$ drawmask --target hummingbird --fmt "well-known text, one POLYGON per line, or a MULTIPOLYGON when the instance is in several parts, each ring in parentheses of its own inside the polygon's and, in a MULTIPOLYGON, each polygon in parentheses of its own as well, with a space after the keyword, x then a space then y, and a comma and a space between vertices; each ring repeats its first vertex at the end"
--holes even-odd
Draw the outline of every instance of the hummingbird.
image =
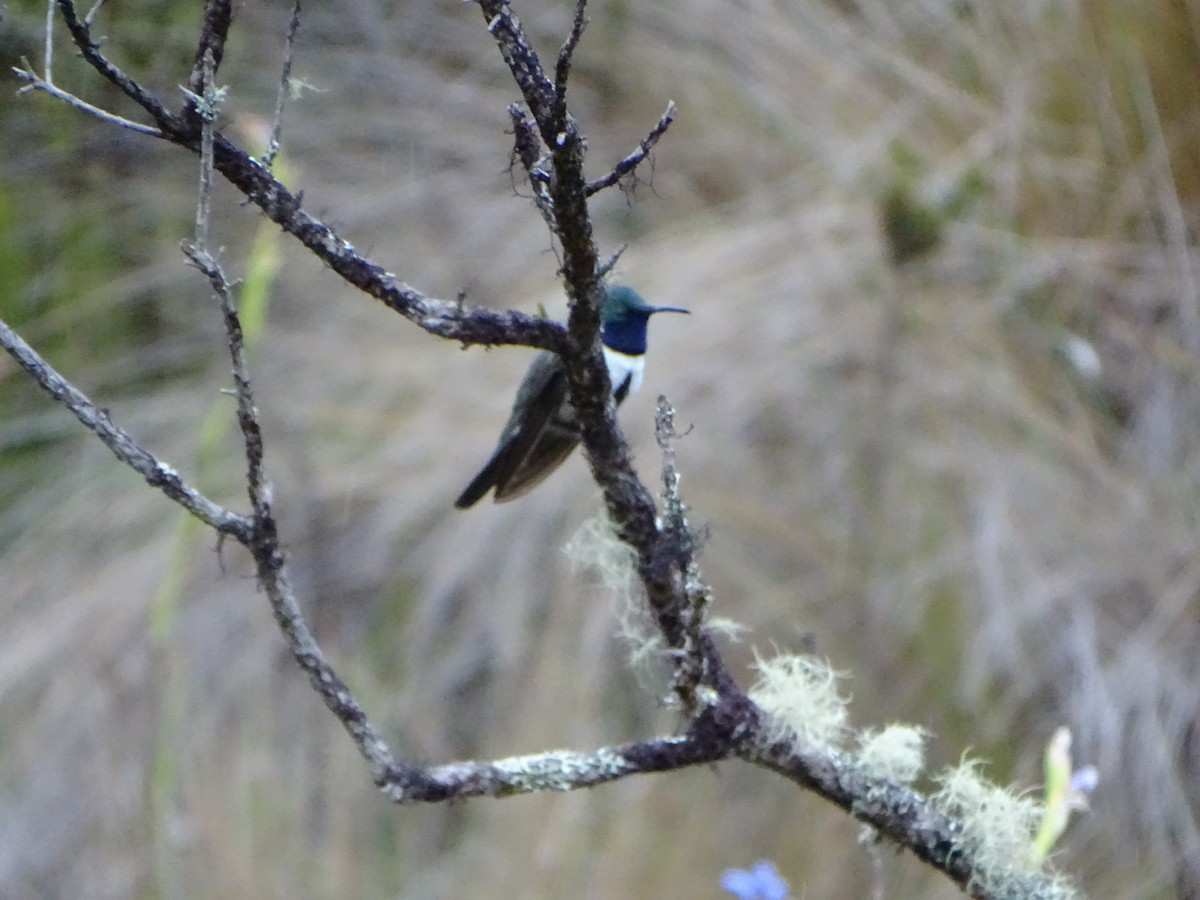
MULTIPOLYGON (((506 502, 529 492, 564 461, 580 441, 580 426, 570 401, 565 368, 559 355, 544 350, 535 357, 519 387, 512 409, 492 456, 454 503, 459 510, 473 506, 493 487, 495 503, 506 502)), ((649 316, 661 312, 690 313, 684 308, 649 305, 635 290, 622 284, 602 288, 601 343, 616 404, 638 389, 642 381, 649 316)))

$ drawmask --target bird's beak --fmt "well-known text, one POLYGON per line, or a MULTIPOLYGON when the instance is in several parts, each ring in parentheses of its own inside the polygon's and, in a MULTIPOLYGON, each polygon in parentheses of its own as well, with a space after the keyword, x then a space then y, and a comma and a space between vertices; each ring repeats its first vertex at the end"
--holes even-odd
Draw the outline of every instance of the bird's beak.
POLYGON ((666 306, 662 306, 660 307, 653 307, 651 313, 669 312, 686 314, 690 314, 690 310, 682 308, 666 306))

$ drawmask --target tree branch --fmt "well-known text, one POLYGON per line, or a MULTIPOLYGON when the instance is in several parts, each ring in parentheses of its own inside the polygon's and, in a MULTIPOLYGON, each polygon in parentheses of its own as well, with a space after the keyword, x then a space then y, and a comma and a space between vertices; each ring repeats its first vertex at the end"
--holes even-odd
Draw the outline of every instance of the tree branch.
POLYGON ((106 111, 60 88, 33 72, 27 59, 22 58, 22 66, 11 68, 15 75, 26 84, 18 90, 19 95, 34 91, 41 91, 63 102, 72 107, 95 117, 107 123, 149 136, 162 137, 162 132, 157 128, 133 121, 106 111))
MULTIPOLYGON (((370 295, 430 333, 466 344, 499 345, 519 345, 562 352, 567 344, 564 326, 543 318, 515 311, 503 312, 487 309, 463 310, 458 302, 432 299, 396 280, 396 276, 358 254, 352 245, 302 208, 301 200, 270 174, 266 167, 236 146, 219 132, 213 132, 214 167, 222 176, 351 285, 370 295)), ((72 0, 57 0, 77 46, 88 63, 151 113, 160 127, 162 138, 196 152, 200 152, 201 129, 198 121, 185 122, 167 112, 164 106, 105 58, 91 38, 88 27, 77 18, 72 0)))
POLYGON ((242 327, 227 281, 219 266, 205 248, 193 245, 185 251, 196 267, 208 278, 219 301, 225 325, 237 400, 239 428, 242 434, 247 464, 247 489, 254 515, 250 529, 239 537, 254 559, 259 582, 266 593, 276 621, 294 658, 326 705, 340 722, 369 766, 375 783, 383 785, 388 773, 403 770, 355 697, 327 659, 305 621, 292 587, 274 513, 272 488, 264 469, 264 444, 245 359, 242 327))
POLYGON ((593 787, 636 775, 659 773, 717 761, 730 755, 730 748, 711 743, 706 744, 689 737, 662 738, 615 747, 605 747, 588 754, 559 750, 486 762, 466 761, 431 767, 425 770, 406 768, 389 774, 379 788, 397 803, 436 802, 486 796, 495 798, 548 791, 567 791, 593 787))
POLYGON ((571 32, 561 48, 556 62, 554 88, 555 102, 553 115, 555 132, 559 133, 565 129, 569 114, 566 101, 567 91, 567 83, 574 53, 581 39, 588 20, 586 14, 587 0, 576 0, 576 5, 571 32))
POLYGON ((163 104, 133 79, 108 61, 90 37, 90 27, 78 18, 72 0, 58 0, 59 9, 76 45, 86 62, 112 84, 145 110, 158 125, 161 131, 168 134, 178 129, 179 123, 163 104))
POLYGON ((549 146, 554 146, 555 139, 552 127, 555 99, 554 86, 546 75, 519 20, 506 0, 481 0, 480 5, 487 24, 487 30, 494 38, 519 90, 539 127, 543 141, 549 146))
MULTIPOLYGON (((198 43, 187 87, 194 94, 201 94, 203 85, 212 83, 212 76, 219 68, 223 59, 224 50, 232 20, 233 12, 230 0, 207 0, 198 43), (206 66, 210 67, 206 78, 206 66)), ((185 117, 191 115, 195 110, 189 105, 184 112, 185 117)))
POLYGON ((285 52, 280 74, 280 82, 268 145, 262 160, 264 166, 269 172, 280 149, 284 106, 291 90, 291 72, 293 61, 296 36, 299 28, 302 0, 295 0, 285 39, 285 52))
POLYGON ((549 160, 543 153, 535 122, 530 119, 521 105, 513 102, 507 109, 513 125, 514 145, 513 154, 525 170, 533 192, 533 200, 552 234, 557 234, 558 228, 550 192, 552 177, 548 165, 549 160))
POLYGON ((673 122, 677 111, 675 104, 671 101, 655 126, 641 142, 636 149, 618 163, 608 174, 587 184, 586 192, 589 197, 602 190, 618 183, 625 177, 630 174, 647 158, 654 147, 673 122))
POLYGON ((0 344, 33 379, 58 402, 70 409, 84 426, 101 440, 119 460, 141 475, 149 485, 156 488, 222 535, 230 535, 242 542, 251 533, 251 524, 246 518, 216 504, 185 483, 173 468, 157 459, 140 445, 131 435, 113 422, 107 410, 96 406, 79 390, 55 370, 5 323, 0 320, 0 344))

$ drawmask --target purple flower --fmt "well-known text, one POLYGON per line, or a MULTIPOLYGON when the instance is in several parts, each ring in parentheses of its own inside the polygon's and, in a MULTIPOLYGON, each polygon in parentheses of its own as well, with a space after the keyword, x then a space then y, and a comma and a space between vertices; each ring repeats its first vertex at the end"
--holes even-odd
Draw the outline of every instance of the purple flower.
POLYGON ((721 886, 724 890, 742 900, 787 900, 788 892, 788 884, 780 876, 774 864, 769 861, 761 860, 750 870, 728 869, 722 875, 721 886))
POLYGON ((1072 772, 1070 780, 1069 803, 1073 810, 1086 810, 1088 806, 1088 797, 1098 786, 1100 778, 1097 768, 1092 765, 1088 765, 1072 772))

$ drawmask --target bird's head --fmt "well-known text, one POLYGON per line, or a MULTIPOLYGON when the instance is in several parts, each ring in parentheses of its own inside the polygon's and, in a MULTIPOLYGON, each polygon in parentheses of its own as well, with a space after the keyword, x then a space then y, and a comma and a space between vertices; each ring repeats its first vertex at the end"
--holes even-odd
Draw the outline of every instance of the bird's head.
POLYGON ((645 353, 647 322, 652 314, 661 312, 690 313, 687 309, 675 307, 649 305, 633 288, 623 285, 614 285, 604 289, 604 300, 601 310, 602 340, 605 345, 614 350, 633 355, 639 355, 645 353))

